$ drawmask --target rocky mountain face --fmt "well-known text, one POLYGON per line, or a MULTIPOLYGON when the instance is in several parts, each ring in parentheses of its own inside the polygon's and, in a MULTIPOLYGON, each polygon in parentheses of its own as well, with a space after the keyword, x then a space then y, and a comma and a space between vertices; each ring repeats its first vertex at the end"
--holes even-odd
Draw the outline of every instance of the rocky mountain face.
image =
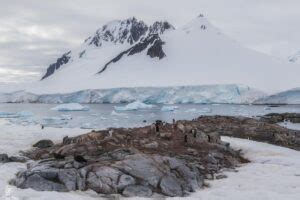
POLYGON ((47 69, 46 73, 42 78, 42 80, 46 78, 51 75, 63 65, 69 62, 70 58, 71 58, 70 55, 71 51, 68 52, 62 55, 62 57, 58 58, 56 62, 52 64, 50 64, 50 65, 47 69))
MULTIPOLYGON (((118 20, 108 23, 101 28, 97 30, 95 34, 87 38, 84 43, 85 48, 80 51, 78 55, 76 55, 79 59, 83 57, 91 47, 101 48, 106 43, 117 45, 127 44, 131 45, 131 47, 118 55, 112 60, 105 65, 99 72, 100 73, 104 71, 108 65, 112 62, 116 62, 121 59, 122 56, 126 54, 131 55, 139 53, 147 48, 147 53, 151 58, 156 57, 160 59, 166 56, 162 49, 163 42, 159 36, 168 30, 174 30, 175 28, 169 23, 165 21, 157 21, 149 26, 142 21, 138 21, 135 17, 124 20, 118 20)), ((47 70, 45 75, 42 78, 42 80, 50 76, 55 73, 55 71, 72 60, 75 55, 71 55, 71 50, 58 58, 56 62, 50 65, 47 70)))

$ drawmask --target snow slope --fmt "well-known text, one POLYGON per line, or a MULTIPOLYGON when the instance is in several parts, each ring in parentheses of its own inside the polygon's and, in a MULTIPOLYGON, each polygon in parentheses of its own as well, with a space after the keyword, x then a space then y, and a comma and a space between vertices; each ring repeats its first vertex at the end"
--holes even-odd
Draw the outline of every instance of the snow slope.
MULTIPOLYGON (((210 181, 210 188, 203 189, 191 194, 192 195, 183 199, 214 200, 254 200, 264 200, 268 199, 277 200, 295 200, 299 198, 300 194, 300 180, 299 176, 300 160, 300 152, 268 144, 246 140, 233 138, 223 137, 224 141, 230 142, 231 146, 237 149, 242 149, 245 154, 252 162, 244 165, 239 168, 237 173, 231 172, 223 172, 229 177, 226 179, 210 181)), ((41 130, 39 126, 13 126, 0 124, 0 151, 9 153, 9 155, 16 154, 19 150, 29 148, 36 140, 48 138, 59 142, 65 135, 74 136, 86 132, 86 130, 62 128, 48 128, 41 130)), ((7 200, 23 199, 34 200, 48 200, 53 199, 76 200, 78 199, 87 200, 101 199, 101 197, 93 192, 73 192, 69 193, 49 192, 40 192, 29 189, 23 190, 8 185, 8 182, 14 175, 18 171, 25 168, 25 164, 15 163, 0 164, 0 199, 7 200)), ((140 198, 130 198, 133 199, 142 199, 140 198)))
MULTIPOLYGON (((291 63, 284 63, 260 53, 244 48, 223 34, 219 30, 209 23, 207 19, 200 15, 185 26, 175 29, 166 22, 169 28, 165 30, 162 25, 155 30, 157 34, 151 43, 146 42, 151 34, 149 30, 151 26, 147 26, 142 22, 137 21, 142 25, 134 26, 136 31, 128 35, 124 39, 120 39, 120 35, 132 31, 130 28, 123 28, 126 21, 116 21, 105 26, 95 34, 101 35, 97 38, 102 41, 98 46, 91 42, 92 37, 87 39, 83 45, 65 56, 70 56, 69 61, 64 65, 64 59, 58 63, 63 64, 52 74, 41 81, 30 86, 26 90, 36 93, 63 93, 89 89, 100 89, 130 87, 153 87, 222 84, 241 84, 267 91, 281 91, 300 86, 300 80, 297 75, 300 71, 299 66, 291 63), (130 42, 127 41, 135 32, 139 33, 139 38, 130 42), (103 40, 102 37, 106 32, 109 39, 103 40), (143 30, 148 27, 147 31, 143 30), (99 73, 104 68, 103 72, 99 73)), ((128 23, 133 23, 130 19, 128 23)))

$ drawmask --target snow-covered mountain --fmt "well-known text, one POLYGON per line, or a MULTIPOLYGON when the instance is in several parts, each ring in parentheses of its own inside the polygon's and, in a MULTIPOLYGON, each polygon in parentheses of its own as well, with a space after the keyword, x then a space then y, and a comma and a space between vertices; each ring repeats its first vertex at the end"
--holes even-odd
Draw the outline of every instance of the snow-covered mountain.
POLYGON ((298 65, 284 63, 270 57, 245 48, 223 34, 201 15, 182 27, 175 29, 169 22, 156 22, 152 25, 148 25, 134 18, 110 22, 98 30, 82 44, 79 48, 66 53, 58 58, 56 62, 50 65, 41 81, 31 86, 27 90, 36 93, 64 93, 90 89, 101 89, 131 87, 158 87, 207 85, 214 84, 241 84, 267 91, 281 91, 300 86, 300 80, 298 76, 300 69, 298 65))

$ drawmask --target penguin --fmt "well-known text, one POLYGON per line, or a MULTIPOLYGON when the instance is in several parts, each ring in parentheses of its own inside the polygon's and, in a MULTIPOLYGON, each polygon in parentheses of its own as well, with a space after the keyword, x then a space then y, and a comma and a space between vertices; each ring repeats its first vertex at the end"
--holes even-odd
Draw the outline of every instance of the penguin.
POLYGON ((184 137, 184 143, 187 143, 188 137, 186 134, 184 137))

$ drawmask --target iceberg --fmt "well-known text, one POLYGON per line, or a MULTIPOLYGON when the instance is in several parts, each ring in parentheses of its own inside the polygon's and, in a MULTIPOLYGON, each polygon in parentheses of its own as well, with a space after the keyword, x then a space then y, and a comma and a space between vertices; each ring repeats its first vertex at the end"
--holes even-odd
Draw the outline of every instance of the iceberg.
POLYGON ((87 106, 82 106, 81 104, 77 103, 71 103, 67 104, 62 104, 52 108, 50 109, 53 110, 62 112, 71 111, 88 111, 89 109, 89 107, 87 106))
POLYGON ((172 112, 178 109, 178 106, 163 106, 161 109, 162 112, 172 112))
POLYGON ((125 106, 115 106, 115 110, 120 111, 133 111, 137 110, 150 109, 154 107, 155 106, 150 104, 146 104, 144 103, 139 101, 135 101, 135 102, 130 103, 125 106))

